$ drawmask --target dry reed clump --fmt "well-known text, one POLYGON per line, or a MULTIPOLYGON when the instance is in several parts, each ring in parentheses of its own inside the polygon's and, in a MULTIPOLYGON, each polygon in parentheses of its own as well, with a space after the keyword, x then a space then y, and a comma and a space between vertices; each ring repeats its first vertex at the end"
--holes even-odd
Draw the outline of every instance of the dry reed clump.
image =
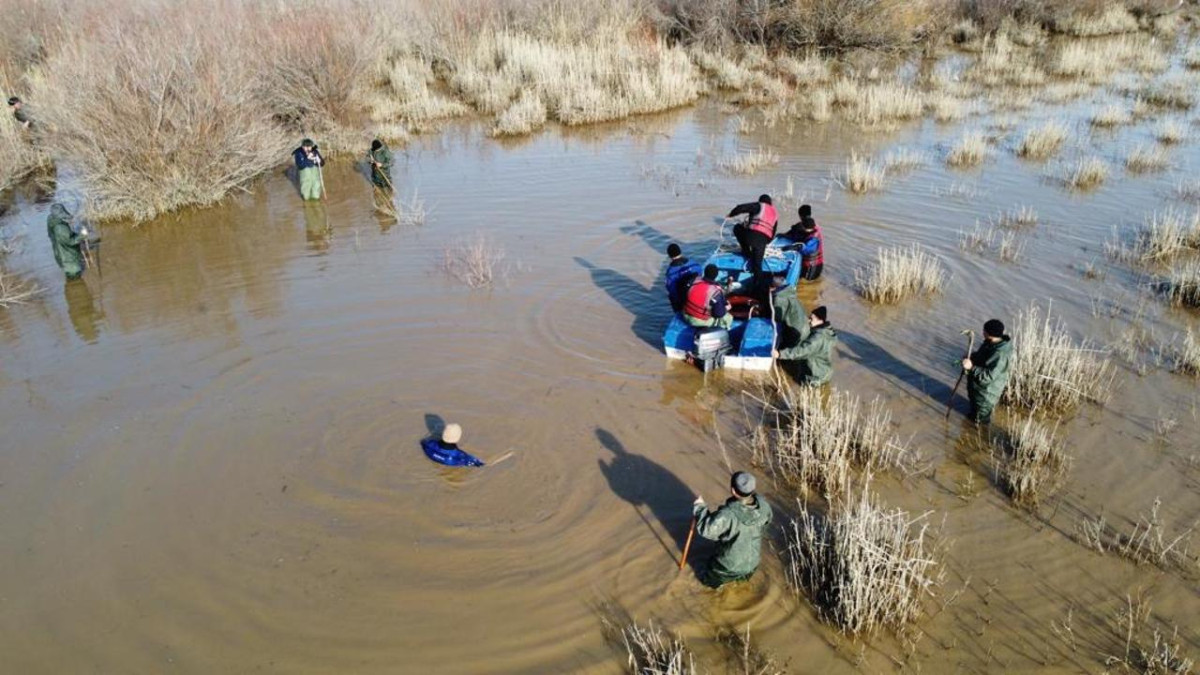
POLYGON ((768 424, 758 430, 754 451, 756 461, 769 467, 780 480, 795 485, 806 494, 811 490, 828 501, 844 495, 850 490, 855 469, 868 472, 891 471, 907 474, 914 470, 915 462, 911 449, 891 431, 891 414, 877 398, 864 406, 858 397, 848 392, 835 391, 826 399, 820 390, 805 388, 796 393, 787 395, 780 405, 768 405, 764 412, 768 424))
POLYGON ((852 151, 851 157, 847 162, 845 170, 840 182, 850 193, 859 194, 882 190, 885 184, 887 170, 886 166, 867 156, 859 155, 856 151, 852 151))
POLYGON ((1157 145, 1139 144, 1127 156, 1125 162, 1126 168, 1132 173, 1145 173, 1165 170, 1170 164, 1167 150, 1157 145))
POLYGON ((832 83, 829 89, 830 103, 845 119, 865 127, 880 128, 890 128, 898 122, 919 119, 923 114, 925 107, 925 97, 919 90, 898 82, 864 82, 843 76, 832 83))
POLYGON ((1108 524, 1103 514, 1093 518, 1086 517, 1080 520, 1076 530, 1084 545, 1103 554, 1113 553, 1139 564, 1152 564, 1165 570, 1190 568, 1197 563, 1197 557, 1191 554, 1188 549, 1194 525, 1183 530, 1169 532, 1160 519, 1159 512, 1162 501, 1156 497, 1149 514, 1140 514, 1130 534, 1120 533, 1108 524))
POLYGON ((1057 32, 1077 37, 1092 37, 1134 32, 1139 29, 1137 18, 1131 14, 1127 8, 1119 3, 1114 3, 1097 13, 1080 11, 1066 13, 1057 17, 1053 24, 1053 29, 1057 32))
POLYGON ((1006 229, 1019 229, 1028 228, 1037 225, 1039 221, 1039 215, 1035 209, 1027 205, 1021 205, 1000 214, 996 220, 997 225, 1006 229))
POLYGON ((1195 70, 1200 68, 1200 45, 1193 44, 1186 50, 1182 58, 1183 64, 1189 69, 1195 70))
POLYGON ((499 115, 491 131, 492 136, 500 136, 523 135, 528 134, 545 125, 547 118, 547 113, 545 105, 540 98, 525 91, 521 96, 499 115))
POLYGON ((1067 137, 1068 131, 1066 126, 1062 121, 1053 120, 1027 130, 1018 145, 1017 150, 1018 155, 1027 159, 1042 160, 1050 158, 1059 152, 1067 137))
MULTIPOLYGON (((466 114, 470 110, 465 104, 436 92, 437 77, 433 69, 433 62, 428 56, 406 50, 379 61, 376 86, 376 90, 368 94, 368 108, 371 119, 381 125, 392 124, 401 129, 424 129, 428 124, 437 120, 456 117, 466 114)), ((400 134, 401 141, 407 134, 400 134)))
POLYGON ((1001 31, 985 38, 981 52, 976 62, 966 75, 970 79, 988 87, 1010 86, 1019 87, 1037 86, 1045 83, 1046 73, 1030 60, 1029 52, 1017 48, 1007 32, 1001 31))
POLYGON ((1105 106, 1094 113, 1090 119, 1090 124, 1097 127, 1108 128, 1129 124, 1132 120, 1130 113, 1119 105, 1112 104, 1105 106))
POLYGON ((959 239, 960 248, 967 251, 981 254, 990 249, 993 245, 995 238, 995 231, 991 228, 984 228, 981 223, 977 220, 973 229, 969 232, 960 232, 959 239))
POLYGON ((958 167, 968 167, 978 165, 987 156, 987 139, 982 131, 972 130, 967 132, 951 147, 946 160, 947 164, 958 167))
POLYGON ((1173 371, 1177 373, 1194 376, 1200 376, 1200 340, 1189 326, 1184 337, 1171 347, 1170 359, 1173 371))
POLYGON ((883 628, 902 630, 922 615, 924 598, 932 593, 944 580, 944 568, 940 562, 942 547, 935 541, 928 522, 929 513, 914 516, 900 509, 887 509, 869 494, 869 483, 858 496, 850 496, 833 504, 829 513, 822 518, 802 502, 798 502, 799 516, 786 531, 788 561, 787 578, 794 590, 807 596, 823 618, 847 633, 870 635, 883 628))
POLYGON ((619 629, 627 654, 627 666, 631 675, 697 675, 693 653, 679 636, 669 635, 651 621, 645 627, 632 621, 619 629))
POLYGON ((1200 261, 1191 261, 1170 271, 1162 282, 1160 287, 1172 304, 1191 307, 1200 307, 1200 261))
POLYGON ((1188 132, 1187 127, 1178 120, 1174 119, 1165 119, 1154 130, 1155 138, 1160 142, 1166 144, 1176 144, 1182 142, 1187 136, 1188 132))
POLYGON ((728 173, 738 175, 753 175, 763 168, 777 164, 779 160, 778 154, 769 149, 761 147, 754 150, 733 153, 725 156, 718 160, 717 167, 728 173))
POLYGON ((1105 248, 1110 257, 1129 262, 1154 263, 1168 261, 1180 255, 1200 248, 1200 211, 1193 211, 1190 215, 1172 207, 1160 212, 1155 212, 1148 216, 1145 223, 1128 237, 1128 242, 1118 235, 1107 242, 1105 248))
POLYGON ((481 233, 477 233, 473 237, 456 241, 444 250, 443 263, 443 270, 453 278, 473 289, 490 288, 498 281, 503 272, 501 267, 506 254, 503 248, 481 233))
POLYGON ((1026 244, 1024 240, 1019 238, 1016 232, 1009 231, 1004 233, 1000 238, 997 250, 997 255, 1002 262, 1014 263, 1018 261, 1025 251, 1026 244))
POLYGON ((1088 339, 1077 342, 1073 340, 1064 323, 1034 303, 1018 314, 1012 335, 1013 345, 1009 382, 1003 393, 1003 402, 1046 413, 1068 413, 1084 402, 1104 403, 1107 399, 1113 375, 1109 358, 1088 339))
POLYGON ((1195 105, 1194 85, 1186 79, 1176 77, 1158 82, 1148 84, 1141 90, 1140 95, 1147 103, 1157 106, 1185 110, 1189 109, 1195 105))
POLYGON ((1078 190, 1088 190, 1097 187, 1107 179, 1109 172, 1108 166, 1101 158, 1093 156, 1080 159, 1068 166, 1063 178, 1064 183, 1070 188, 1078 190))
POLYGON ((0 308, 5 308, 17 305, 26 304, 30 300, 43 292, 43 288, 34 282, 24 280, 6 272, 0 267, 0 308))
POLYGON ((914 171, 927 163, 927 156, 921 151, 911 148, 901 148, 890 152, 883 158, 883 167, 885 172, 889 174, 904 174, 914 171))
POLYGON ((930 95, 927 104, 932 113, 935 120, 943 123, 960 121, 968 115, 970 108, 968 102, 960 98, 946 94, 930 95))
POLYGON ((1055 428, 1049 428, 1038 422, 1032 414, 1027 414, 1023 423, 1019 424, 1004 443, 997 442, 993 447, 993 454, 998 456, 995 465, 997 483, 1002 486, 1015 504, 1023 508, 1035 510, 1042 499, 1051 495, 1064 485, 1071 461, 1055 428))
POLYGON ((927 252, 917 244, 910 247, 899 247, 878 250, 875 262, 866 269, 860 268, 855 270, 856 288, 863 297, 870 301, 882 304, 894 304, 912 296, 933 294, 941 291, 946 281, 946 273, 937 257, 927 252))
POLYGON ((776 65, 782 73, 791 79, 795 86, 808 86, 828 83, 833 77, 830 62, 816 53, 809 53, 799 59, 788 56, 781 56, 776 61, 776 65))

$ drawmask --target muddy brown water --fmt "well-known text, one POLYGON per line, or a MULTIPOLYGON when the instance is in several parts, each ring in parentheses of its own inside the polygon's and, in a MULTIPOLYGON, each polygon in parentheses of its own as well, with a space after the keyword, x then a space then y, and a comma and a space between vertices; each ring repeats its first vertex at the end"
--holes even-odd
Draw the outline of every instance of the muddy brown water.
POLYGON ((1151 120, 1113 133, 1092 133, 1082 121, 1090 106, 1024 112, 978 170, 947 170, 940 158, 964 127, 987 127, 987 118, 868 134, 834 124, 738 134, 729 110, 706 104, 682 112, 583 131, 551 131, 520 142, 496 142, 468 123, 419 140, 398 154, 395 181, 404 195, 417 189, 431 211, 424 226, 388 225, 373 214, 367 180, 346 161, 329 168, 329 202, 305 207, 282 172, 221 206, 131 228, 104 228, 103 277, 65 286, 44 242, 45 205, 18 198, 0 228, 19 247, 4 263, 47 287, 41 302, 0 312, 0 672, 617 673, 624 663, 600 630, 605 605, 678 631, 712 659, 712 625, 746 627, 795 672, 885 671, 905 667, 933 672, 1095 671, 1112 644, 1102 626, 1128 594, 1143 594, 1192 655, 1200 651, 1200 603, 1195 578, 1096 555, 1072 539, 1079 516, 1103 513, 1122 530, 1160 498, 1167 527, 1182 531, 1200 519, 1197 383, 1150 364, 1141 372, 1117 356, 1116 392, 1108 406, 1088 406, 1063 426, 1074 461, 1066 491, 1035 519, 1011 508, 964 445, 962 423, 942 419, 963 329, 1047 300, 1075 332, 1107 345, 1118 341, 1138 308, 1159 341, 1200 323, 1196 314, 1167 308, 1144 291, 1145 278, 1105 260, 1101 245, 1112 229, 1172 203, 1171 188, 1198 160, 1194 141, 1172 150, 1172 171, 1126 176, 1119 163, 1130 144, 1150 138, 1151 120), (675 569, 695 492, 716 503, 725 492, 727 468, 713 431, 719 428, 733 464, 748 464, 739 440, 749 378, 701 373, 663 358, 659 339, 668 317, 660 276, 669 240, 701 258, 714 248, 721 214, 764 191, 780 196, 789 217, 801 201, 811 201, 827 235, 827 275, 800 296, 826 305, 843 338, 836 356, 836 386, 887 402, 898 428, 936 471, 904 482, 881 476, 873 484, 889 504, 932 515, 950 542, 943 599, 962 588, 954 603, 918 624, 925 634, 911 654, 891 638, 854 643, 818 622, 809 604, 787 592, 777 549, 753 582, 714 594, 675 569), (854 273, 880 246, 913 242, 934 250, 953 276, 944 294, 890 308, 870 308, 852 290, 854 273), (1077 134, 1065 157, 1097 152, 1111 161, 1114 174, 1099 190, 1075 195, 1046 177, 1062 162, 1024 163, 1010 152, 1020 130, 1050 115, 1068 115, 1077 134), (852 149, 879 154, 897 146, 923 150, 930 162, 871 196, 852 197, 830 181, 852 149), (959 249, 959 231, 1022 203, 1041 217, 1016 265, 959 249), (505 280, 490 291, 469 290, 438 271, 447 243, 483 231, 507 252, 505 280), (478 471, 447 469, 427 461, 417 442, 447 420, 465 426, 465 447, 488 459, 512 451, 512 459, 478 471), (777 149, 782 162, 748 178, 713 170, 722 153, 764 145, 777 149), (1050 630, 1071 611, 1080 643, 1074 652, 1050 630), (1075 268, 1093 260, 1106 274, 1089 280, 1075 268), (1164 418, 1177 422, 1163 441, 1154 428, 1164 418))

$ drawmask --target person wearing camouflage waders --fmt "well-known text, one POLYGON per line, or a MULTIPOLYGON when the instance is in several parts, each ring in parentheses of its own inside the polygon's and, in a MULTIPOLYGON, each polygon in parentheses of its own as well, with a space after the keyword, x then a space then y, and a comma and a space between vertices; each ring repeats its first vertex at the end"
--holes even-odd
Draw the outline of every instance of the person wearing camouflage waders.
POLYGON ((701 582, 715 589, 727 583, 749 579, 758 568, 761 558, 762 538, 773 517, 772 507, 756 493, 756 480, 750 473, 739 471, 731 475, 731 497, 715 511, 710 512, 702 497, 698 496, 694 502, 695 530, 702 538, 717 542, 716 552, 709 560, 700 575, 701 582))
POLYGON ((321 168, 325 162, 316 144, 311 139, 305 138, 299 147, 292 152, 298 172, 299 185, 302 198, 307 201, 320 200, 322 196, 322 187, 321 168))
POLYGON ((50 240, 55 261, 65 274, 68 280, 75 280, 80 278, 84 271, 84 257, 81 248, 88 235, 87 227, 81 227, 79 233, 74 232, 71 227, 71 215, 61 203, 54 203, 51 208, 47 221, 47 232, 50 240))

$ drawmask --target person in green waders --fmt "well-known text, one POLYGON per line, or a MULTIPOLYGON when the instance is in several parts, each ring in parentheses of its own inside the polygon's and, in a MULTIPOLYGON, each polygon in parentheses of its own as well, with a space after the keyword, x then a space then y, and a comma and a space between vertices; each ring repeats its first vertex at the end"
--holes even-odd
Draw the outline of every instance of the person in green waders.
POLYGON ((66 276, 67 280, 79 279, 82 275, 84 270, 84 257, 81 248, 89 233, 86 226, 81 227, 78 233, 74 232, 71 227, 71 216, 67 209, 60 203, 54 203, 51 208, 47 221, 47 229, 55 260, 66 276))
POLYGON ((321 168, 325 162, 313 140, 306 138, 302 140, 300 147, 293 150, 293 155, 298 171, 299 185, 302 198, 307 201, 314 200, 320 200, 322 196, 322 189, 321 168))
POLYGON ((377 138, 372 143, 367 157, 371 164, 371 180, 377 188, 388 190, 392 189, 390 175, 393 156, 390 150, 382 140, 377 138))
POLYGON ((809 333, 794 346, 772 351, 772 355, 779 359, 800 361, 801 371, 798 378, 801 384, 817 387, 828 383, 832 376, 832 351, 837 341, 837 334, 828 320, 826 306, 819 306, 809 314, 809 333))
POLYGON ((750 473, 739 471, 731 475, 731 497, 715 511, 709 511, 702 497, 698 496, 694 502, 695 530, 702 538, 717 542, 716 551, 700 574, 700 581, 709 587, 718 588, 727 583, 749 579, 760 565, 763 534, 774 516, 770 505, 757 494, 755 478, 750 473))
POLYGON ((969 419, 980 424, 989 424, 995 406, 998 402, 1009 380, 1012 349, 1012 340, 1005 332, 1005 325, 995 318, 985 322, 983 332, 984 338, 981 347, 962 361, 962 368, 967 373, 968 395, 970 406, 969 419))

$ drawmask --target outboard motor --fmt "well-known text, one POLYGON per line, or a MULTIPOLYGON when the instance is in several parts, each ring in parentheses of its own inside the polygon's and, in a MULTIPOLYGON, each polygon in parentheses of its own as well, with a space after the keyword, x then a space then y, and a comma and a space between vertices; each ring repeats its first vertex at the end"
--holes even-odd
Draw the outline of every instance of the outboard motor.
POLYGON ((727 330, 720 328, 709 328, 697 333, 695 337, 695 346, 694 359, 703 372, 709 372, 723 366, 724 357, 731 349, 730 337, 727 330))

